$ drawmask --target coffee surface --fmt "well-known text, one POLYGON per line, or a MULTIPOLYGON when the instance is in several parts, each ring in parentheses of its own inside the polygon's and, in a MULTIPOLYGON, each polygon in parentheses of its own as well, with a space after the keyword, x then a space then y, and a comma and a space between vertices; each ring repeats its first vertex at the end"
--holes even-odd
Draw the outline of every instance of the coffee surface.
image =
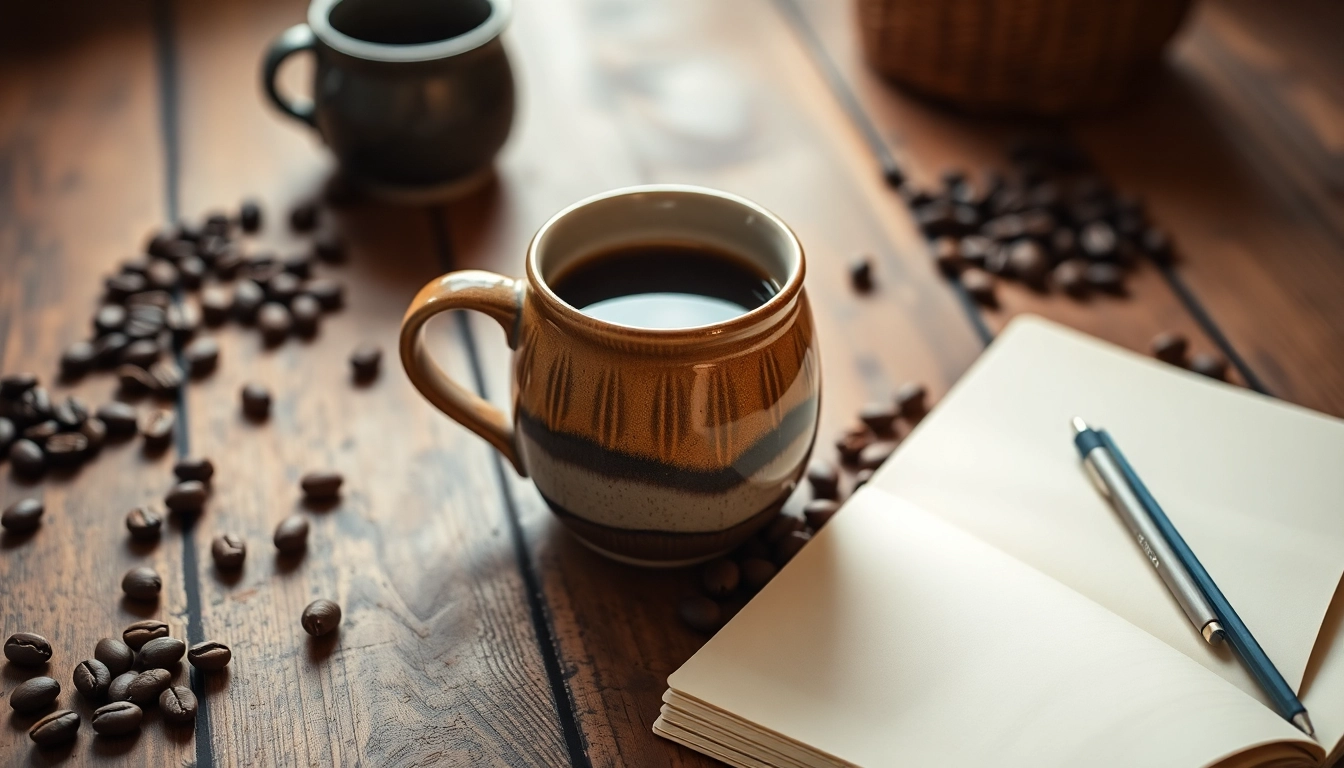
POLYGON ((582 259, 552 281, 552 288, 561 299, 590 317, 620 325, 650 329, 672 329, 705 326, 730 320, 761 306, 779 291, 775 282, 747 261, 733 254, 704 247, 676 244, 650 244, 625 247, 582 259))

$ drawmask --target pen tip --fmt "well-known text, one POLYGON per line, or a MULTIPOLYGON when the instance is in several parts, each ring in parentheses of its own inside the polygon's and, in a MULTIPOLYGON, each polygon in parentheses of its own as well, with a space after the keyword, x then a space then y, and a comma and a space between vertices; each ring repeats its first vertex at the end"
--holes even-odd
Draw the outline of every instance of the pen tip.
POLYGON ((1307 715, 1306 711, 1302 711, 1295 715, 1292 719, 1293 724, 1310 737, 1314 738, 1315 734, 1310 720, 1307 715))
POLYGON ((1090 428, 1085 421, 1079 417, 1073 416, 1071 423, 1076 433, 1081 433, 1086 431, 1090 428))

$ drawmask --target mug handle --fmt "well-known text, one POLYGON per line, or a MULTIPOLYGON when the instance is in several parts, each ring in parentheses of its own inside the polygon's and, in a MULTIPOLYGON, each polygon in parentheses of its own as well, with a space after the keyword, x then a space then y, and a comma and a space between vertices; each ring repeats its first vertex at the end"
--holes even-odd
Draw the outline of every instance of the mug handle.
POLYGON ((271 45, 267 51, 263 61, 262 75, 263 85, 267 95, 282 112, 315 128, 316 124, 314 103, 310 100, 289 101, 280 94, 276 85, 276 76, 283 61, 293 54, 315 49, 316 41, 314 33, 306 23, 300 23, 284 31, 271 45))
POLYGON ((424 344, 423 327, 430 318, 445 311, 465 309, 479 311, 491 317, 503 327, 510 347, 514 349, 516 331, 522 304, 523 282, 487 271, 466 270, 449 273, 429 282, 418 293, 408 308, 401 325, 399 349, 403 365, 413 385, 439 410, 489 442, 511 463, 522 477, 528 475, 519 458, 514 428, 508 417, 498 409, 452 380, 431 357, 424 344))

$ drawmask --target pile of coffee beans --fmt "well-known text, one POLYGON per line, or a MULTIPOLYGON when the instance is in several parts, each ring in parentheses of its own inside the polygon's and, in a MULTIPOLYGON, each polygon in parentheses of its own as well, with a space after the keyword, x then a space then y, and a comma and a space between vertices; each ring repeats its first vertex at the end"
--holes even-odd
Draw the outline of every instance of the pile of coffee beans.
POLYGON ((1184 335, 1174 332, 1162 332, 1153 338, 1150 345, 1153 356, 1160 360, 1218 380, 1226 380, 1228 363, 1222 355, 1211 352, 1201 352, 1189 356, 1189 341, 1184 335))
POLYGON ((812 498, 802 509, 801 516, 783 511, 728 557, 709 562, 698 571, 699 593, 682 599, 677 612, 683 623, 695 631, 713 634, 813 538, 839 510, 843 487, 848 484, 851 493, 866 483, 898 446, 903 432, 907 434, 929 411, 927 387, 913 381, 900 386, 889 401, 866 404, 856 415, 856 424, 844 430, 835 442, 839 463, 815 457, 805 472, 812 498))

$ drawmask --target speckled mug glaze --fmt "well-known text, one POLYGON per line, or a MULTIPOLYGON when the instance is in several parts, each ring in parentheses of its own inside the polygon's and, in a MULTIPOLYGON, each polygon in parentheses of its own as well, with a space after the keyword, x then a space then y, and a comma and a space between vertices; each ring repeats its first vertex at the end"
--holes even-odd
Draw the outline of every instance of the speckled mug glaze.
POLYGON ((732 549, 771 519, 797 485, 815 440, 820 396, 820 370, 814 327, 803 286, 804 256, 796 237, 778 218, 750 201, 718 191, 682 186, 625 188, 584 200, 553 216, 532 239, 522 281, 480 271, 451 272, 427 284, 411 304, 401 327, 401 356, 411 381, 434 405, 496 446, 523 476, 530 476, 551 508, 582 542, 611 558, 643 565, 680 565, 708 559, 732 549), (547 283, 576 262, 619 246, 653 242, 674 242, 725 250, 747 259, 772 277, 781 290, 760 307, 719 324, 672 330, 634 328, 593 319, 561 300, 547 283), (500 322, 514 351, 513 420, 447 378, 423 347, 422 327, 435 313, 475 308, 500 322))

